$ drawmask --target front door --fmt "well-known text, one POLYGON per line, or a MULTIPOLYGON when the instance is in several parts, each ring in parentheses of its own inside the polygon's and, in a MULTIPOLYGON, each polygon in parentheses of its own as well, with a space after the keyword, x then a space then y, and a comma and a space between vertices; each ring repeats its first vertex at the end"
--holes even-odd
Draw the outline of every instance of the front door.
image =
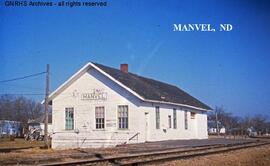
POLYGON ((149 141, 149 113, 147 112, 145 112, 145 142, 149 141))

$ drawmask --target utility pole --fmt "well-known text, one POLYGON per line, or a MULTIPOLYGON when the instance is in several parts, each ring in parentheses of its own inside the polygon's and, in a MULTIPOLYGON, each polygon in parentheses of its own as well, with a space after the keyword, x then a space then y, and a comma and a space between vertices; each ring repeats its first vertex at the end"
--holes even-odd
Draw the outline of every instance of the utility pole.
POLYGON ((216 131, 219 137, 219 126, 218 121, 217 108, 216 109, 215 113, 216 119, 216 131))
POLYGON ((45 96, 45 123, 44 132, 45 136, 44 138, 45 144, 45 148, 48 148, 49 147, 48 132, 48 112, 49 98, 48 100, 49 94, 49 80, 50 68, 49 64, 47 64, 46 69, 46 81, 45 96))

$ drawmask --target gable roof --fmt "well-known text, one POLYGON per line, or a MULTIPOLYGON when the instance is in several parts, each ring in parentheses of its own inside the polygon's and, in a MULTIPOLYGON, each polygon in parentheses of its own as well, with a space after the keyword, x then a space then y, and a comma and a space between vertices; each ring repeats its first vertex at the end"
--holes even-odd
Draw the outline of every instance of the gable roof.
POLYGON ((212 110, 211 108, 197 99, 175 86, 148 78, 143 77, 129 72, 127 73, 121 71, 117 69, 102 65, 97 63, 93 63, 89 62, 59 87, 55 91, 50 94, 49 98, 50 102, 54 97, 60 93, 61 89, 66 88, 71 82, 79 77, 91 67, 95 68, 99 72, 118 84, 119 85, 130 92, 143 101, 159 103, 170 104, 183 106, 205 111, 212 110))
POLYGON ((202 108, 207 110, 211 110, 211 108, 205 104, 201 102, 176 86, 161 82, 153 79, 147 78, 131 73, 130 72, 126 73, 114 68, 109 67, 96 63, 93 64, 95 65, 108 74, 138 94, 145 99, 150 100, 167 102, 171 103, 175 103, 187 105, 202 108))

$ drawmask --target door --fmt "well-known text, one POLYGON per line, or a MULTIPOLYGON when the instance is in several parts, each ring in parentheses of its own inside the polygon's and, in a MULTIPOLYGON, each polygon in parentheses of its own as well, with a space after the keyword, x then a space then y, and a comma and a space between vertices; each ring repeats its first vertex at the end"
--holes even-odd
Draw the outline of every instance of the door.
POLYGON ((150 134, 149 125, 149 113, 147 112, 145 112, 145 142, 149 141, 149 132, 150 134))

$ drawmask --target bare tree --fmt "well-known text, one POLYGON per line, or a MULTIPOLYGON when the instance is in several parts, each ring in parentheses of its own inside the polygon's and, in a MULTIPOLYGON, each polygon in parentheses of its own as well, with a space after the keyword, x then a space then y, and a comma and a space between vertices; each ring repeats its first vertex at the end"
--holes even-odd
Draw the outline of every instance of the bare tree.
POLYGON ((214 111, 208 114, 208 120, 213 121, 215 121, 217 125, 217 132, 220 132, 219 128, 223 127, 224 126, 226 130, 226 132, 235 130, 238 131, 245 132, 246 134, 247 129, 252 128, 260 134, 265 134, 270 132, 270 123, 268 120, 267 122, 267 117, 259 114, 258 115, 250 116, 246 116, 242 118, 235 116, 232 113, 226 112, 225 108, 222 106, 216 106, 214 111))
POLYGON ((222 106, 216 106, 214 111, 209 114, 208 117, 209 120, 217 122, 216 123, 217 132, 219 135, 220 129, 221 127, 225 127, 226 131, 227 130, 231 128, 236 125, 238 124, 236 124, 238 120, 238 118, 237 117, 233 117, 231 113, 226 112, 224 107, 222 106))
POLYGON ((0 97, 0 120, 10 120, 19 121, 23 123, 24 124, 26 124, 29 119, 33 119, 41 116, 42 112, 42 108, 43 108, 41 104, 33 100, 29 99, 26 98, 22 96, 2 95, 0 97))
POLYGON ((258 133, 258 134, 262 134, 266 133, 267 127, 267 118, 264 116, 257 114, 259 115, 255 115, 252 119, 252 124, 255 129, 258 133))

